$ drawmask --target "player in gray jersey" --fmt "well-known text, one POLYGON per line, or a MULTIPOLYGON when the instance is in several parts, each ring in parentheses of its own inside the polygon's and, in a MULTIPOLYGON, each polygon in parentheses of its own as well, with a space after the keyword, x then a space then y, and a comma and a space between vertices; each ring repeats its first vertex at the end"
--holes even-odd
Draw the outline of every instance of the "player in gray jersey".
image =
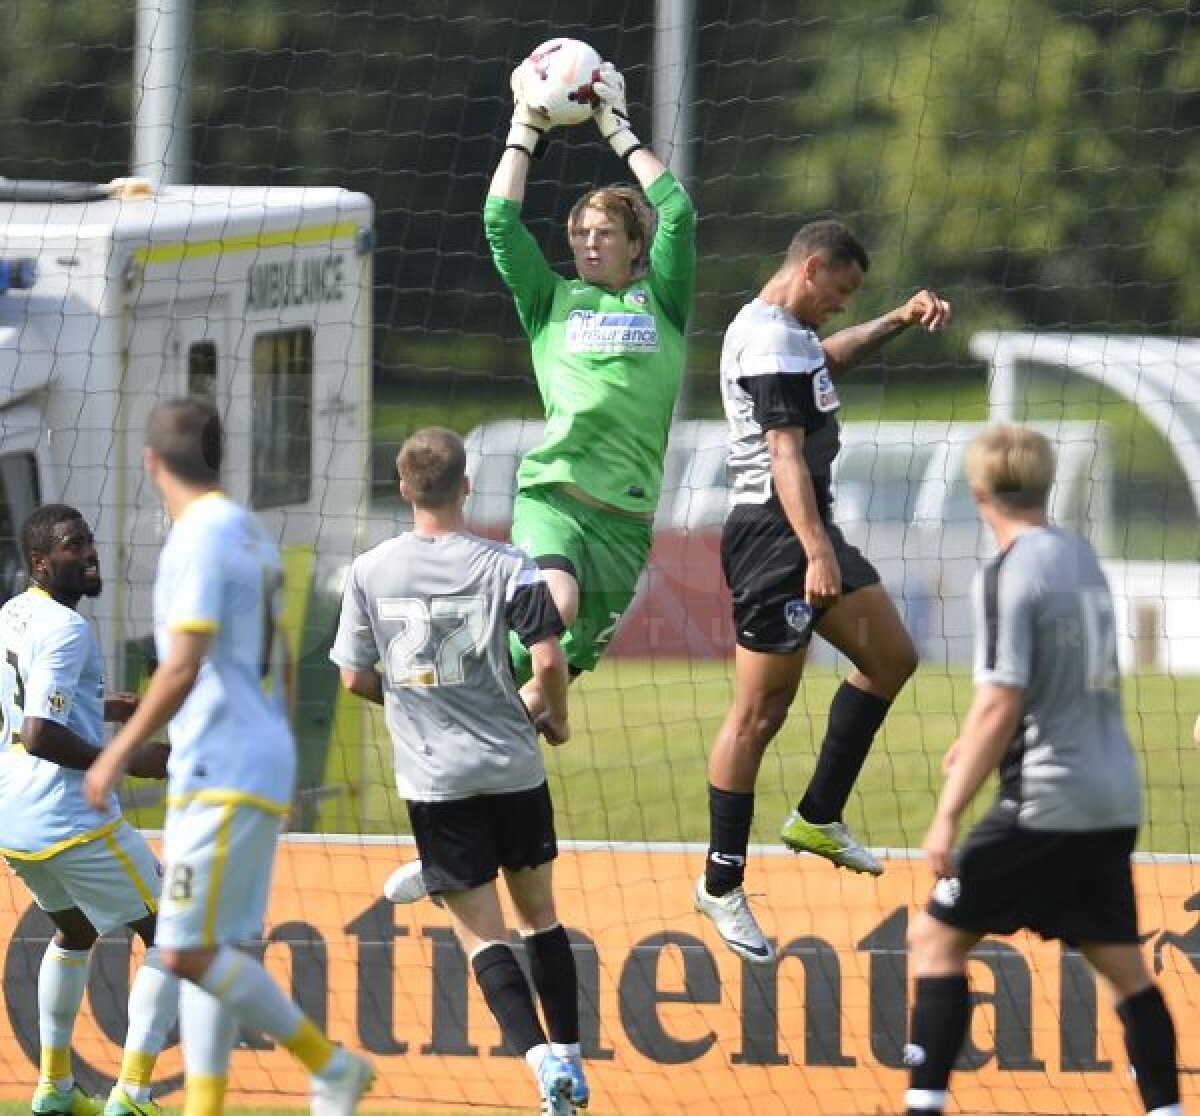
POLYGON ((752 963, 771 963, 776 955, 749 908, 743 886, 757 775, 766 749, 784 723, 800 682, 809 643, 814 630, 850 659, 855 669, 835 693, 814 773, 796 809, 784 821, 780 837, 791 850, 815 853, 854 871, 879 875, 883 866, 843 823, 843 812, 872 742, 894 698, 917 666, 916 651, 874 568, 843 536, 831 516, 830 471, 839 447, 835 377, 912 325, 937 331, 950 319, 950 305, 927 289, 887 314, 821 339, 816 332, 831 315, 843 311, 862 284, 869 262, 862 244, 838 221, 820 221, 800 228, 777 272, 728 327, 721 356, 721 388, 732 435, 728 463, 733 502, 722 535, 722 566, 732 592, 736 638, 734 702, 714 741, 708 764, 710 840, 704 875, 695 886, 695 903, 732 950, 752 963))
POLYGON ((445 905, 489 1007, 511 1045, 524 1055, 536 1076, 546 1114, 565 1116, 589 1100, 580 1054, 576 969, 567 933, 556 917, 551 866, 557 852, 552 805, 537 737, 539 728, 553 745, 569 739, 566 662, 558 639, 565 627, 541 571, 523 551, 467 534, 462 513, 468 488, 462 439, 448 430, 430 427, 408 438, 397 459, 401 495, 414 506, 414 529, 361 555, 351 567, 332 657, 348 690, 385 707, 398 789, 405 799, 420 859, 394 873, 384 888, 389 899, 404 903, 429 894, 445 905), (510 630, 527 646, 546 709, 534 726, 518 693, 508 650, 510 630), (501 870, 514 905, 546 1025, 545 1030, 509 942, 495 882, 501 870))
POLYGON ((1017 426, 997 426, 977 438, 967 450, 967 476, 981 516, 996 538, 1000 553, 981 572, 976 585, 975 697, 958 736, 942 763, 947 776, 924 846, 937 881, 927 908, 913 921, 908 938, 917 982, 904 1063, 910 1067, 906 1116, 940 1116, 946 1104, 949 1075, 971 1025, 966 963, 971 949, 988 933, 1010 934, 1023 927, 1077 947, 1110 987, 1145 1110, 1155 1116, 1180 1116, 1175 1026, 1141 955, 1130 861, 1141 816, 1138 768, 1121 716, 1113 602, 1096 556, 1084 540, 1047 522, 1046 503, 1054 472, 1054 453, 1042 434, 1017 426), (988 776, 998 768, 1001 782, 995 805, 954 853, 960 819, 988 776))

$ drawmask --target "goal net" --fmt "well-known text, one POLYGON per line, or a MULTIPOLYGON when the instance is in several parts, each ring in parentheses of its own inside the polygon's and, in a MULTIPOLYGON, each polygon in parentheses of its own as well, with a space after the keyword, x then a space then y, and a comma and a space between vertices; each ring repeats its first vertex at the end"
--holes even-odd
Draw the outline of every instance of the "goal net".
MULTIPOLYGON (((583 38, 625 72, 633 127, 680 176, 699 212, 697 288, 650 563, 599 667, 571 687, 573 740, 545 753, 562 852, 555 885, 580 972, 582 1044, 598 1112, 883 1112, 899 1107, 911 981, 904 936, 932 881, 919 850, 941 783, 941 761, 971 700, 969 581, 990 551, 962 472, 965 445, 993 417, 1032 422, 1053 438, 1060 466, 1051 512, 1096 546, 1114 587, 1125 715, 1147 786, 1136 876, 1147 956, 1176 1015, 1186 1096, 1200 1067, 1200 833, 1193 819, 1200 758, 1190 739, 1200 704, 1200 343, 1185 336, 1200 317, 1197 84, 1200 27, 1189 4, 958 0, 499 3, 193 0, 183 25, 189 112, 181 182, 90 191, 130 173, 133 124, 156 90, 137 43, 178 8, 99 1, 16 6, 0 35, 0 573, 5 598, 19 585, 18 526, 37 502, 72 501, 96 524, 107 587, 93 614, 114 684, 143 685, 149 667, 150 583, 166 525, 140 469, 141 423, 154 400, 191 392, 214 398, 228 425, 228 492, 261 513, 285 549, 287 635, 296 666, 300 790, 279 861, 261 955, 316 1021, 379 1064, 378 1102, 404 1112, 528 1106, 534 1096, 525 1063, 504 1047, 440 907, 386 903, 381 882, 414 853, 382 715, 340 691, 329 653, 348 561, 411 523, 395 487, 394 455, 408 433, 434 424, 465 436, 473 485, 467 518, 481 535, 509 538, 518 461, 545 433, 527 340, 483 238, 482 207, 510 116, 509 72, 535 45, 556 35, 583 38), (847 222, 872 256, 865 287, 831 329, 880 316, 926 286, 953 300, 953 325, 935 336, 911 329, 839 381, 843 446, 834 474, 836 521, 878 569, 921 654, 921 667, 893 706, 857 784, 845 820, 887 865, 878 881, 784 850, 777 830, 810 776, 834 690, 853 667, 816 640, 803 684, 759 776, 746 891, 780 958, 770 966, 742 965, 692 907, 708 836, 707 753, 733 698, 732 623, 719 552, 728 493, 718 363, 725 326, 771 275, 799 224, 828 215, 847 222)), ((1140 1110, 1107 996, 1073 949, 1024 936, 989 943, 970 964, 975 1007, 951 1111, 1116 1114, 1140 1110)), ((36 968, 52 929, 15 876, 0 887, 5 1012, 0 1015, 0 1095, 21 1100, 37 1076, 36 968)), ((570 272, 566 216, 586 189, 630 177, 590 124, 555 130, 531 169, 522 218, 554 268, 570 272)), ((76 1039, 76 1070, 89 1088, 113 1077, 124 1032, 131 952, 119 937, 99 946, 76 1039)), ((247 1034, 234 1060, 233 1101, 302 1107, 308 1084, 281 1049, 247 1034)), ((124 791, 130 816, 150 830, 162 824, 161 787, 137 782, 124 791)), ((161 1059, 160 1091, 175 1104, 182 1065, 175 1045, 161 1059)))

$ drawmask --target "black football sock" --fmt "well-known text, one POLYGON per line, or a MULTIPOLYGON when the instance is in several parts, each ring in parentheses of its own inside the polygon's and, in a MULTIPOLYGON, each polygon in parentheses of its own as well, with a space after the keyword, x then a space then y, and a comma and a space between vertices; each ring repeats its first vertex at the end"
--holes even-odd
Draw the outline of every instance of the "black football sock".
POLYGON ((1147 1112, 1179 1104, 1179 1091, 1176 1034, 1171 1016, 1158 987, 1152 986, 1120 1002, 1115 1009, 1123 1025, 1126 1049, 1136 1076, 1136 1084, 1147 1112))
POLYGON ((529 985, 510 947, 501 943, 490 943, 471 958, 472 967, 488 1007, 499 1025, 502 1034, 512 1049, 523 1056, 533 1047, 547 1043, 547 1039, 536 1013, 529 985))
POLYGON ((741 885, 744 879, 747 851, 754 810, 754 793, 724 791, 710 785, 708 793, 710 820, 710 842, 705 865, 705 888, 710 895, 721 896, 741 885))
POLYGON ((560 924, 525 938, 533 982, 542 1010, 550 1040, 556 1043, 579 1043, 579 1016, 577 974, 573 953, 566 930, 560 924))
POLYGON ((818 825, 841 820, 843 811, 875 737, 893 702, 865 692, 844 681, 839 687, 830 706, 827 730, 808 789, 797 807, 804 820, 818 825))
POLYGON ((950 1075, 966 1036, 970 1017, 970 1005, 967 979, 964 975, 918 978, 915 983, 915 998, 910 1018, 909 1037, 904 1052, 904 1060, 909 1069, 909 1087, 905 1099, 907 1116, 922 1116, 926 1113, 940 1113, 944 1109, 950 1075))

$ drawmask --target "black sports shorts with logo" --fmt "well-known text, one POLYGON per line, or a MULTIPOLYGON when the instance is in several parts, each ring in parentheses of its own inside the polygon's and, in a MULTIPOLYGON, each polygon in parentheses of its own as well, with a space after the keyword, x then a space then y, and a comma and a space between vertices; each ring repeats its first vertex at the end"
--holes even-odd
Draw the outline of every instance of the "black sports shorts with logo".
POLYGON ((485 794, 447 801, 411 801, 407 804, 412 830, 421 861, 424 881, 430 893, 468 890, 496 879, 501 868, 516 870, 540 866, 558 857, 552 805, 547 782, 532 789, 509 793, 485 794))
POLYGON ((1125 828, 1091 831, 1045 831, 1018 827, 1012 805, 998 802, 968 835, 957 855, 958 878, 938 882, 925 909, 940 922, 970 933, 1007 935, 1025 927, 1048 939, 1060 939, 1068 943, 1135 944, 1138 940, 1136 907, 1130 859, 1136 842, 1137 829, 1125 828))
MULTIPOLYGON (((725 579, 732 593, 736 643, 751 651, 785 654, 800 651, 809 645, 814 629, 824 610, 811 608, 805 600, 806 555, 774 493, 766 503, 733 505, 722 532, 721 557, 725 579)), ((847 541, 831 517, 828 481, 814 477, 822 519, 840 571, 843 597, 880 581, 879 574, 862 553, 847 541)))

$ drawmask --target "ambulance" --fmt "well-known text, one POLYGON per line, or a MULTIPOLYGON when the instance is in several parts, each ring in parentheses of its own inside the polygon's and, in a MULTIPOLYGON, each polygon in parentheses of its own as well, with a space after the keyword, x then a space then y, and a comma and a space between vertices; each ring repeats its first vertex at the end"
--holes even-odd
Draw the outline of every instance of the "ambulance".
POLYGON ((291 649, 299 667, 300 792, 319 797, 326 782, 337 679, 325 656, 336 619, 336 576, 360 546, 369 487, 373 209, 367 196, 338 188, 165 185, 156 189, 129 179, 101 185, 0 179, 0 601, 23 588, 19 527, 33 507, 54 501, 75 505, 94 526, 105 591, 83 607, 97 627, 111 689, 137 689, 151 668, 151 590, 157 556, 168 527, 158 496, 142 473, 143 432, 148 412, 158 400, 188 395, 214 400, 226 427, 224 490, 262 517, 283 547, 287 569, 286 619, 291 649))

